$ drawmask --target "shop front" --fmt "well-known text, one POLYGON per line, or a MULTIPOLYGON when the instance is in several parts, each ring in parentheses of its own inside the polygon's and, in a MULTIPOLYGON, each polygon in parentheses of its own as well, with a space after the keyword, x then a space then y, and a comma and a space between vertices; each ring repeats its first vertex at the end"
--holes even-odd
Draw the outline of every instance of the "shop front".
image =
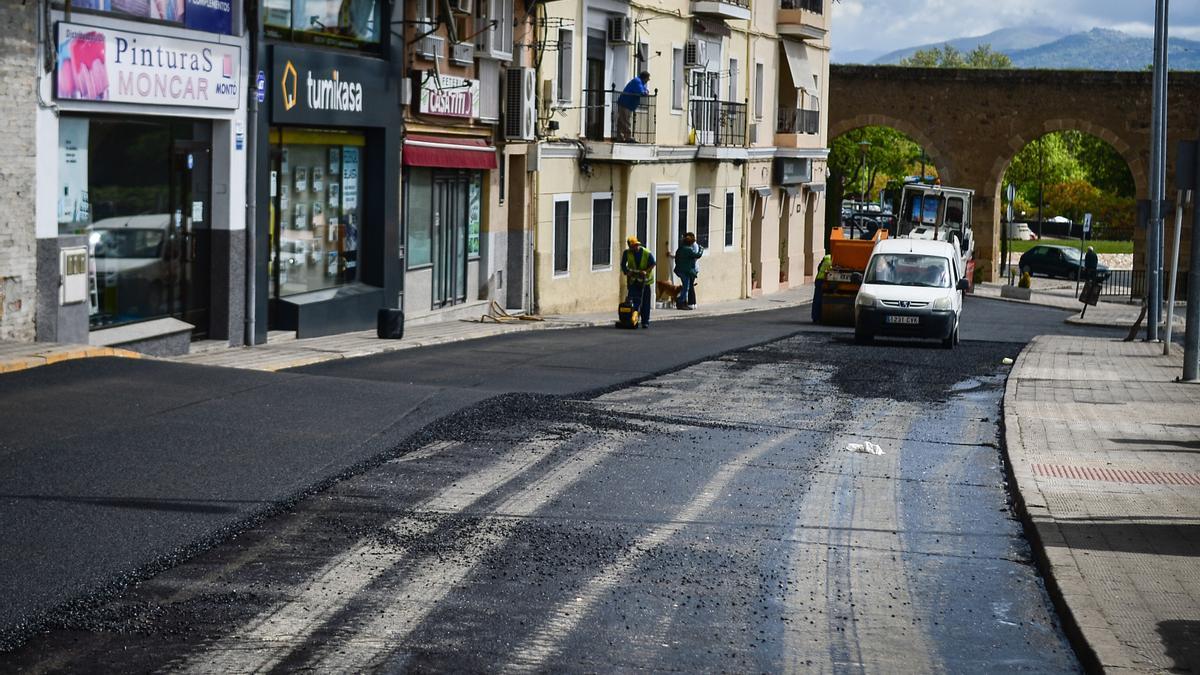
MULTIPOLYGON (((242 214, 245 116, 241 38, 165 26, 152 26, 98 12, 55 22, 55 74, 42 85, 54 97, 56 109, 39 111, 39 184, 55 191, 39 188, 38 228, 39 253, 46 272, 40 274, 38 339, 127 346, 156 354, 187 351, 190 340, 208 338, 241 342, 243 227, 242 214), (71 298, 60 292, 54 277, 66 277, 65 262, 73 255, 85 260, 86 279, 71 298)), ((229 33, 229 22, 218 22, 220 30, 229 33)))
POLYGON ((263 129, 259 151, 259 200, 268 207, 260 210, 258 265, 258 298, 269 321, 257 328, 264 339, 266 329, 294 331, 302 338, 374 327, 378 309, 398 306, 402 284, 398 211, 399 160, 398 156, 400 116, 396 86, 387 61, 329 50, 275 44, 271 49, 270 121, 263 129))

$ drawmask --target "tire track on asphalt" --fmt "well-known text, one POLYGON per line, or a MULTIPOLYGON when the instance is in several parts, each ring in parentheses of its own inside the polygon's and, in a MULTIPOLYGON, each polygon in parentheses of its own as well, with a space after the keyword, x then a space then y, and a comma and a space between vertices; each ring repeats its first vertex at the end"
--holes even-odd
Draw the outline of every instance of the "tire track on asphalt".
MULTIPOLYGON (((318 629, 352 602, 378 578, 410 557, 409 549, 383 545, 373 539, 364 538, 311 575, 298 593, 257 616, 223 639, 206 647, 204 651, 188 660, 179 670, 190 673, 251 673, 269 670, 281 662, 298 647, 303 646, 318 629)), ((522 476, 550 456, 562 443, 557 438, 539 438, 517 446, 509 456, 483 470, 467 476, 410 509, 409 513, 387 523, 384 528, 407 538, 427 536, 440 527, 442 519, 418 517, 423 514, 445 515, 461 513, 489 495, 522 476)), ((439 442, 416 451, 418 457, 427 457, 458 445, 439 442)))
POLYGON ((686 506, 668 520, 633 542, 629 551, 607 565, 587 582, 574 600, 560 604, 549 613, 550 619, 520 646, 516 648, 513 660, 503 668, 504 672, 539 672, 547 669, 547 661, 556 654, 557 648, 579 625, 590 609, 595 608, 604 596, 621 584, 644 556, 652 550, 664 544, 710 509, 728 486, 748 464, 800 435, 794 431, 764 441, 741 453, 731 461, 722 464, 713 477, 686 506))

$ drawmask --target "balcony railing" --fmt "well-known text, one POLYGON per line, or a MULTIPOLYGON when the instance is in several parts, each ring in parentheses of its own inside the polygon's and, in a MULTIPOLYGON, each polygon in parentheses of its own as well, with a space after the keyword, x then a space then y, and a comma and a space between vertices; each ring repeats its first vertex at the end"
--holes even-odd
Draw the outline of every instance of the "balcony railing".
POLYGON ((780 0, 780 9, 791 10, 800 9, 819 14, 823 14, 823 8, 824 0, 780 0))
POLYGON ((696 135, 696 144, 701 145, 730 146, 741 146, 745 144, 746 137, 747 107, 745 103, 739 103, 706 99, 690 99, 690 115, 691 127, 696 135))
POLYGON ((791 108, 779 108, 776 129, 776 133, 809 134, 819 134, 820 113, 818 110, 811 110, 791 108))
POLYGON ((614 90, 584 90, 585 112, 585 139, 596 141, 611 141, 617 143, 655 144, 656 94, 641 95, 629 94, 614 90))

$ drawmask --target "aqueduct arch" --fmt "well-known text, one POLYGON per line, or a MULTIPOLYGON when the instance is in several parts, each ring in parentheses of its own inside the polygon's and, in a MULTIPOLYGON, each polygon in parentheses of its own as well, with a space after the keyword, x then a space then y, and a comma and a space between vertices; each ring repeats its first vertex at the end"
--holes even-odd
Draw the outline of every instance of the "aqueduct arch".
MULTIPOLYGON (((1133 176, 1138 200, 1149 198, 1151 72, 948 69, 907 68, 891 66, 831 66, 829 124, 831 138, 858 127, 871 125, 888 126, 904 133, 923 146, 947 183, 976 190, 974 212, 978 265, 989 279, 995 277, 999 248, 1001 178, 1010 161, 1025 145, 1050 132, 1072 130, 1085 132, 1109 142, 1126 161, 1133 176)), ((1173 192, 1173 165, 1177 141, 1197 138, 1197 112, 1200 108, 1200 73, 1171 73, 1169 87, 1167 193, 1173 192)))

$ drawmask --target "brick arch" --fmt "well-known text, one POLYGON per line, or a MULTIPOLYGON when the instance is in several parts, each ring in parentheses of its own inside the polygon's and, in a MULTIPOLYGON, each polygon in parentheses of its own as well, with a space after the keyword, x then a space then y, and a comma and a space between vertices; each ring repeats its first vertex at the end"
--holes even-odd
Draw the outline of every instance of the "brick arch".
POLYGON ((929 161, 936 169, 942 180, 948 183, 952 181, 955 174, 953 165, 949 160, 949 155, 938 148, 936 143, 927 135, 921 127, 904 119, 883 114, 876 113, 872 114, 863 114, 831 124, 829 131, 830 144, 835 138, 856 129, 872 126, 888 127, 905 134, 924 149, 929 161))
POLYGON ((1149 181, 1145 163, 1134 153, 1130 144, 1109 129, 1087 120, 1076 118, 1056 118, 1047 121, 1037 130, 1028 130, 1012 135, 1008 141, 1008 146, 1013 149, 1011 155, 998 157, 993 164, 989 184, 996 183, 995 194, 997 198, 1001 195, 1003 175, 1017 154, 1028 145, 1047 134, 1062 131, 1080 131, 1101 139, 1113 147, 1125 162, 1132 175, 1135 188, 1135 196, 1149 195, 1149 181))

